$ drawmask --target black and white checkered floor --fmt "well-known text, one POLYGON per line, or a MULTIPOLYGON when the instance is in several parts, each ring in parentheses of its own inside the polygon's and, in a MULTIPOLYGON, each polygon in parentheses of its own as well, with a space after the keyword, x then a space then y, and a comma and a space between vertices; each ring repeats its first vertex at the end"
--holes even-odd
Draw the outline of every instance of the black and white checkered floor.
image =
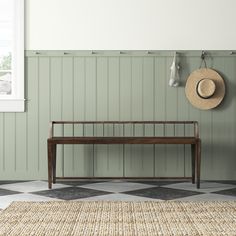
POLYGON ((0 209, 4 209, 13 201, 38 201, 71 200, 88 200, 95 201, 93 200, 130 201, 143 201, 154 200, 158 201, 165 200, 182 200, 187 201, 216 200, 221 200, 225 201, 230 200, 236 200, 236 181, 205 181, 201 182, 201 188, 197 190, 196 185, 189 182, 183 181, 148 181, 134 180, 130 181, 126 180, 94 181, 62 181, 53 185, 53 189, 49 191, 47 181, 27 181, 23 182, 5 181, 0 181, 0 209))

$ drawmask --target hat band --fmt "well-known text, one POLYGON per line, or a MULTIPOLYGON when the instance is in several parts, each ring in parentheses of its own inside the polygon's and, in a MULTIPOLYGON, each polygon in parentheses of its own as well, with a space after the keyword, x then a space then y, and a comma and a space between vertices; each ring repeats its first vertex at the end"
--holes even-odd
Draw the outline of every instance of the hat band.
POLYGON ((216 87, 214 81, 210 79, 205 78, 201 79, 197 84, 196 87, 196 91, 198 96, 203 99, 207 99, 211 98, 214 94, 216 87))

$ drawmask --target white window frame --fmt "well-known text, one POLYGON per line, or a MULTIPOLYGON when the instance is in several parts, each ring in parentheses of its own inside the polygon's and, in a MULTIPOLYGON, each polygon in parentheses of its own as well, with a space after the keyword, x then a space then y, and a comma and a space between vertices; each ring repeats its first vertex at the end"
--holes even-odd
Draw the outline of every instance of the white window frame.
POLYGON ((0 112, 24 112, 25 108, 24 89, 24 0, 15 0, 15 15, 16 13, 14 34, 15 34, 13 51, 12 54, 12 91, 13 91, 11 95, 0 95, 0 112))

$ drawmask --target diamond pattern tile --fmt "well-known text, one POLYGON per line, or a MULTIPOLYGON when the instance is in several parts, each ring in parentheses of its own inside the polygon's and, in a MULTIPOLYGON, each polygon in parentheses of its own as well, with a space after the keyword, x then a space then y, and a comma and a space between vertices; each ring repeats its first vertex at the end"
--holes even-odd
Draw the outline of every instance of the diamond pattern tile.
POLYGON ((82 199, 80 200, 89 201, 154 201, 161 201, 161 199, 153 199, 145 197, 142 197, 131 195, 120 193, 114 193, 112 194, 99 196, 91 197, 82 199))
POLYGON ((85 198, 93 196, 97 196, 106 194, 110 194, 109 192, 101 191, 93 189, 88 189, 77 187, 69 187, 65 188, 62 188, 58 189, 48 190, 36 192, 33 193, 35 194, 52 198, 67 200, 71 200, 85 198))
POLYGON ((236 188, 232 188, 234 189, 230 189, 213 192, 216 194, 226 195, 230 196, 234 196, 236 199, 236 188))
MULTIPOLYGON (((95 184, 105 182, 103 181, 88 181, 90 180, 83 181, 85 180, 80 181, 74 180, 76 181, 70 181, 67 180, 63 181, 57 181, 57 184, 62 184, 72 186, 80 186, 88 184, 95 184)), ((53 186, 54 188, 54 185, 53 186)))
POLYGON ((0 196, 10 195, 20 193, 20 192, 8 190, 6 189, 1 189, 0 187, 0 196))
POLYGON ((179 189, 193 191, 205 193, 215 192, 217 191, 229 189, 235 188, 235 185, 229 184, 220 183, 212 182, 202 182, 200 186, 200 189, 197 189, 195 184, 193 184, 189 182, 182 182, 184 183, 179 183, 171 184, 163 186, 164 187, 175 189, 179 189))
POLYGON ((20 183, 25 182, 23 183, 28 182, 30 181, 15 181, 11 180, 9 181, 0 181, 0 185, 11 184, 20 183))
MULTIPOLYGON (((33 181, 29 182, 26 182, 14 183, 2 185, 1 186, 2 189, 6 189, 14 191, 24 192, 24 193, 37 191, 48 190, 48 183, 45 181, 33 181)), ((67 185, 59 184, 54 184, 53 187, 54 189, 59 188, 67 187, 67 185)))
POLYGON ((175 199, 173 200, 180 201, 236 201, 236 197, 224 195, 217 194, 211 193, 202 193, 204 194, 196 195, 188 197, 181 198, 175 199))
POLYGON ((201 183, 201 188, 197 189, 194 183, 178 180, 144 180, 97 180, 77 180, 75 181, 61 181, 56 184, 53 184, 53 188, 49 191, 47 181, 0 181, 0 209, 4 209, 6 207, 13 201, 32 201, 77 200, 83 200, 124 201, 158 201, 167 200, 196 201, 221 200, 225 201, 232 200, 236 200, 236 185, 234 181, 218 181, 220 182, 205 181, 201 183))
MULTIPOLYGON (((176 180, 172 181, 174 180, 155 180, 151 181, 147 180, 142 180, 144 181, 131 181, 129 182, 139 183, 152 185, 157 186, 162 186, 166 185, 179 183, 184 182, 184 181, 180 181, 176 180)), ((185 181, 186 182, 186 179, 185 181)))
POLYGON ((126 194, 138 196, 151 198, 158 199, 166 200, 170 200, 178 198, 190 196, 200 194, 199 192, 190 191, 174 189, 159 187, 154 187, 152 188, 144 189, 131 191, 125 192, 126 194))
POLYGON ((90 189, 94 189, 104 191, 113 192, 118 193, 128 191, 140 189, 150 188, 151 185, 141 183, 127 182, 122 182, 112 181, 110 182, 106 182, 93 184, 89 184, 81 186, 81 187, 90 189))

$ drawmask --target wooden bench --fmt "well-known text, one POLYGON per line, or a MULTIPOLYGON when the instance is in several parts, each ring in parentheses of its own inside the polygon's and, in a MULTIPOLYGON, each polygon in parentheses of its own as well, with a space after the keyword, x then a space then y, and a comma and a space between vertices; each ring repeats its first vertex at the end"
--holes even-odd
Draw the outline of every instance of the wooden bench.
POLYGON ((198 121, 81 121, 51 121, 50 136, 47 141, 48 155, 48 186, 50 190, 52 187, 52 183, 56 183, 56 156, 57 144, 67 145, 68 144, 154 144, 152 145, 161 144, 174 144, 191 145, 192 179, 192 183, 195 183, 195 175, 196 177, 196 184, 197 188, 200 188, 200 172, 201 150, 201 141, 199 137, 198 121), (60 125, 64 131, 64 126, 71 126, 72 134, 74 134, 74 129, 79 126, 81 129, 80 135, 64 136, 54 136, 55 129, 55 125, 60 125), (137 126, 142 126, 143 135, 136 135, 137 126), (132 135, 126 135, 127 126, 132 127, 132 135), (176 131, 179 126, 183 128, 182 135, 178 136, 176 131), (147 126, 152 130, 152 134, 146 135, 145 130, 147 126), (90 126, 91 131, 90 135, 86 135, 86 126, 90 126), (106 126, 109 126, 111 135, 105 135, 106 126), (171 126, 173 130, 173 134, 171 135, 166 131, 171 126), (159 125, 163 128, 160 136, 156 130, 160 130, 159 125), (192 129, 192 134, 186 136, 186 132, 192 129), (95 131, 99 126, 100 133, 95 131), (119 131, 117 132, 117 125, 119 131), (119 135, 115 134, 119 133, 119 135))

